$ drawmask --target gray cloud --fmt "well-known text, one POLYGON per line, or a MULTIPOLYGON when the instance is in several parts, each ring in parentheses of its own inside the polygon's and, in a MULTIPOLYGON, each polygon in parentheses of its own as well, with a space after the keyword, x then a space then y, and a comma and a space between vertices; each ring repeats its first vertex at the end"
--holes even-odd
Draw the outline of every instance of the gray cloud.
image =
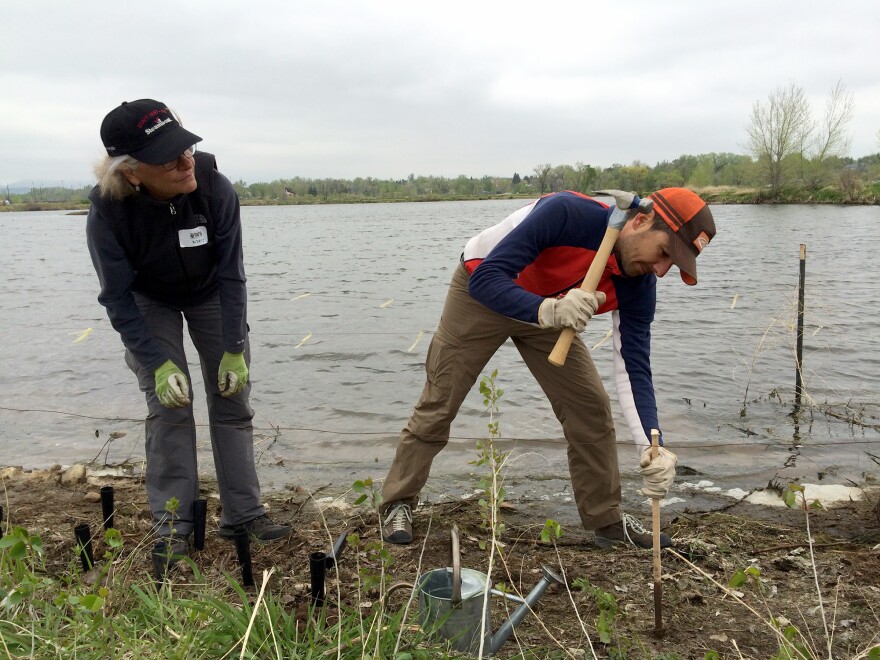
POLYGON ((537 163, 610 165, 640 160, 651 164, 687 153, 742 151, 750 108, 780 85, 795 81, 806 89, 818 116, 830 89, 841 79, 856 98, 851 156, 876 153, 880 111, 880 82, 876 75, 880 4, 849 0, 833 3, 746 0, 734 3, 632 1, 625 3, 552 2, 543 6, 453 1, 437 5, 410 2, 196 1, 174 5, 91 1, 87 4, 7 0, 2 17, 7 28, 0 46, 0 183, 36 180, 91 181, 91 165, 102 153, 97 130, 105 113, 123 100, 152 96, 170 104, 217 155, 223 172, 249 182, 286 177, 404 177, 410 173, 467 176, 528 174, 537 163))

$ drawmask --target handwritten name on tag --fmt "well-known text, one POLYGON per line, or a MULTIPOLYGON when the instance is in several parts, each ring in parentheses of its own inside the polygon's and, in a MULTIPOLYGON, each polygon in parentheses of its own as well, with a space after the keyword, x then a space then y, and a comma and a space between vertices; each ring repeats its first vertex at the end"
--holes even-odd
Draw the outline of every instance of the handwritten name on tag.
POLYGON ((200 227, 196 228, 179 230, 179 243, 180 247, 185 248, 196 247, 207 244, 208 240, 207 231, 205 227, 200 227))

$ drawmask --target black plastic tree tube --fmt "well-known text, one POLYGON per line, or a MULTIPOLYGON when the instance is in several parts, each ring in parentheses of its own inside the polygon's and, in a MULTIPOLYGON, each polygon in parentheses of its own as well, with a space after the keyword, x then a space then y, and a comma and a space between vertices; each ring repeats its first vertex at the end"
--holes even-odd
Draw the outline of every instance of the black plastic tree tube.
POLYGON ((255 585, 253 576, 250 549, 250 538, 248 532, 243 526, 235 530, 235 544, 238 557, 242 572, 242 586, 247 587, 251 587, 255 585))
POLYGON ((195 549, 200 550, 204 549, 206 525, 207 505, 206 499, 196 499, 193 503, 194 535, 194 545, 195 549))
POLYGON ((88 524, 83 523, 76 526, 74 530, 77 544, 82 565, 84 571, 89 571, 94 564, 94 559, 92 550, 90 529, 88 524))
POLYGON ((350 532, 346 529, 338 538, 334 544, 331 554, 327 558, 327 567, 332 567, 339 559, 347 544, 347 537, 350 532))
POLYGON ((324 604, 326 593, 325 581, 326 577, 326 569, 331 568, 338 562, 340 557, 346 546, 347 541, 348 531, 344 531, 338 538, 334 544, 331 552, 329 555, 323 552, 315 552, 310 555, 311 595, 314 607, 320 607, 324 604))
POLYGON ((104 530, 114 528, 114 520, 113 516, 114 512, 114 488, 111 486, 103 486, 100 490, 100 494, 104 524, 104 530))
POLYGON ((314 607, 323 607, 325 599, 325 576, 328 558, 325 552, 312 552, 310 556, 311 596, 314 607))

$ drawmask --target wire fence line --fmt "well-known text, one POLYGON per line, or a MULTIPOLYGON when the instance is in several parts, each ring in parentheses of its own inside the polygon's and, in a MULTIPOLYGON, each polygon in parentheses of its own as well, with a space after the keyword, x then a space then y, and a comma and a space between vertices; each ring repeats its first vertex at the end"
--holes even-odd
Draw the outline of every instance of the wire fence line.
MULTIPOLYGON (((382 437, 395 436, 400 433, 400 429, 393 429, 370 431, 352 431, 337 429, 273 424, 268 427, 254 426, 254 434, 270 437, 287 433, 307 433, 324 434, 342 437, 382 437)), ((746 429, 733 428, 748 438, 732 441, 714 441, 710 443, 690 442, 680 442, 675 444, 677 452, 693 449, 741 449, 759 447, 791 447, 792 443, 769 440, 749 439, 748 436, 756 434, 746 429)), ((110 417, 85 415, 68 411, 37 408, 17 408, 6 406, 0 406, 0 410, 13 413, 37 413, 78 418, 110 423, 143 423, 146 418, 110 417)), ((880 436, 873 438, 822 441, 796 442, 799 449, 847 446, 880 446, 880 436)), ((568 442, 562 437, 536 437, 502 436, 497 441, 503 443, 531 442, 564 445, 568 442)), ((459 441, 476 441, 485 439, 485 436, 463 435, 450 435, 448 439, 459 441)), ((631 440, 618 440, 615 444, 627 446, 636 444, 631 440)), ((208 429, 213 425, 199 422, 194 425, 199 428, 208 429)), ((862 425, 880 432, 880 424, 862 425)))

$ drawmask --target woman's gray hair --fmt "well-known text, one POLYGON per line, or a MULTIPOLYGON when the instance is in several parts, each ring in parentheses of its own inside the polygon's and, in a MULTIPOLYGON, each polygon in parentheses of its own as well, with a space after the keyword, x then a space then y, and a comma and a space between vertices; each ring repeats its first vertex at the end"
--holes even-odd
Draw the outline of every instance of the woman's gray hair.
POLYGON ((120 200, 135 193, 135 188, 128 180, 120 170, 124 169, 135 170, 140 162, 128 155, 113 157, 108 155, 96 164, 93 171, 97 179, 97 184, 102 197, 112 200, 120 200))

